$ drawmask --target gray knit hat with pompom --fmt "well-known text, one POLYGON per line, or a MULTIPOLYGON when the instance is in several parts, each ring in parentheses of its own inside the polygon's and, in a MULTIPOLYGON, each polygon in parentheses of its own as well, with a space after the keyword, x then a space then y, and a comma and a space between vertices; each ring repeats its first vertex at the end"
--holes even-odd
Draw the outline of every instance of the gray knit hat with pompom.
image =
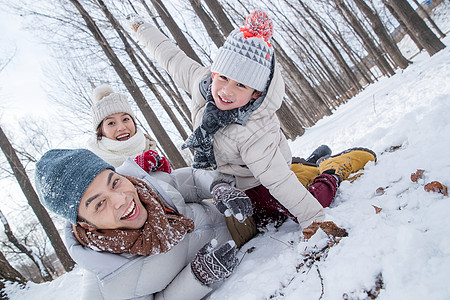
POLYGON ((48 209, 68 220, 75 225, 77 221, 78 209, 82 196, 90 184, 99 173, 106 169, 114 170, 114 167, 106 162, 90 151, 85 149, 54 149, 45 153, 36 164, 35 181, 41 203, 48 209))
POLYGON ((113 114, 118 113, 128 113, 135 121, 135 117, 131 107, 125 95, 119 93, 115 93, 111 86, 106 84, 102 84, 94 89, 93 94, 93 104, 91 108, 93 120, 93 124, 94 130, 96 130, 104 118, 113 114))
POLYGON ((273 32, 273 23, 263 11, 256 10, 247 17, 244 27, 232 31, 226 40, 223 46, 219 48, 217 56, 211 67, 211 71, 227 77, 231 79, 261 92, 265 90, 269 82, 273 60, 274 50, 272 46, 269 42, 273 32))

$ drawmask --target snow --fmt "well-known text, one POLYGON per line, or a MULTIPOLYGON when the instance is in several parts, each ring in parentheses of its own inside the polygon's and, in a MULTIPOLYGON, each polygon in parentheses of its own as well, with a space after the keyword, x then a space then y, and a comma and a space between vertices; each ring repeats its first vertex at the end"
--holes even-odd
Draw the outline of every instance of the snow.
MULTIPOLYGON (((277 229, 273 228, 252 240, 240 250, 241 263, 234 272, 208 299, 346 299, 369 299, 366 292, 373 289, 381 277, 382 287, 377 299, 450 299, 450 286, 447 281, 450 267, 450 197, 423 189, 424 184, 436 180, 450 188, 450 164, 448 158, 450 143, 450 37, 443 40, 448 47, 430 58, 425 51, 414 57, 412 65, 390 78, 383 78, 337 109, 332 115, 321 120, 303 135, 290 143, 294 156, 306 157, 319 145, 326 144, 333 150, 333 154, 352 147, 366 147, 376 151, 377 163, 368 162, 362 176, 352 182, 343 182, 331 207, 325 209, 327 220, 331 220, 348 231, 349 235, 330 248, 328 253, 309 267, 297 268, 308 254, 327 245, 328 237, 321 229, 308 241, 299 241, 300 231, 298 225, 290 220, 277 229), (425 178, 413 183, 409 176, 418 169, 425 169, 425 178), (378 187, 386 188, 383 195, 375 194, 378 187), (399 146, 397 151, 387 151, 393 146, 399 146), (372 205, 382 209, 378 215, 372 205)), ((8 285, 7 290, 10 299, 80 299, 82 275, 80 267, 50 282, 41 284, 28 283, 25 289, 20 289, 15 285, 8 285)))

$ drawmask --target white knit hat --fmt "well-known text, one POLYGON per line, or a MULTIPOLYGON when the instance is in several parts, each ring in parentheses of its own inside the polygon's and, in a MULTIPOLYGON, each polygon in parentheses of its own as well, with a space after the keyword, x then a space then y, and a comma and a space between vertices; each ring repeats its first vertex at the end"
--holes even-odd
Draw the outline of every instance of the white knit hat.
POLYGON ((93 94, 93 104, 91 108, 92 113, 94 130, 96 130, 104 118, 113 114, 118 113, 126 113, 130 115, 134 121, 135 117, 128 101, 125 95, 117 93, 114 93, 113 89, 107 84, 102 84, 94 89, 93 94))
POLYGON ((219 48, 218 54, 211 67, 212 73, 218 73, 247 86, 260 91, 264 91, 269 81, 274 50, 269 41, 273 33, 273 25, 272 20, 268 18, 266 14, 260 10, 256 10, 247 17, 244 27, 232 31, 221 48, 219 48))

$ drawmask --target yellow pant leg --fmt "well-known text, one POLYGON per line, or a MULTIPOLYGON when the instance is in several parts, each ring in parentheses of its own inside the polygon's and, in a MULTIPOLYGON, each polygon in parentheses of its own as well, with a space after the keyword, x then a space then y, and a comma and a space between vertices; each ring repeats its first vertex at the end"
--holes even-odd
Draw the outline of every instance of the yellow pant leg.
POLYGON ((319 174, 319 171, 317 167, 313 166, 306 165, 300 164, 291 164, 291 169, 295 174, 300 182, 307 188, 319 174))

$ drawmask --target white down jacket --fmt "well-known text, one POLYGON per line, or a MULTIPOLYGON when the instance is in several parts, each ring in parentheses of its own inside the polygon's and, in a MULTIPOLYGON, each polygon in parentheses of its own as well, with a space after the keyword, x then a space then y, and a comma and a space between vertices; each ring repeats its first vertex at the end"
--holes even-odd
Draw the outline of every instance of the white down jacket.
POLYGON ((214 205, 201 199, 211 198, 209 188, 214 176, 212 171, 197 170, 190 168, 177 169, 170 174, 159 172, 152 173, 151 176, 142 170, 132 159, 127 159, 124 164, 115 170, 120 174, 129 175, 146 181, 158 194, 162 200, 175 207, 181 213, 194 220, 195 228, 193 232, 189 234, 178 244, 167 253, 150 256, 115 254, 94 251, 79 244, 74 235, 70 223, 66 228, 65 234, 67 247, 71 256, 83 270, 82 299, 167 299, 200 299, 212 290, 201 284, 194 276, 190 268, 190 263, 200 248, 214 238, 218 240, 219 245, 231 239, 223 215, 218 212, 214 205))
MULTIPOLYGON (((234 176, 236 181, 236 187, 241 190, 246 190, 257 186, 261 184, 268 189, 273 196, 296 217, 302 227, 306 227, 314 221, 321 221, 324 217, 322 206, 305 188, 290 169, 292 155, 286 139, 280 128, 280 123, 276 113, 280 107, 283 100, 285 89, 279 66, 275 62, 274 73, 263 102, 250 116, 245 126, 237 124, 232 124, 220 129, 215 133, 213 141, 214 154, 216 159, 217 169, 220 173, 234 176)), ((201 125, 204 110, 206 102, 201 90, 202 84, 210 73, 210 68, 203 66, 191 59, 156 28, 149 24, 142 24, 137 31, 137 36, 159 63, 171 76, 179 87, 191 95, 192 99, 192 118, 195 129, 201 125)))

